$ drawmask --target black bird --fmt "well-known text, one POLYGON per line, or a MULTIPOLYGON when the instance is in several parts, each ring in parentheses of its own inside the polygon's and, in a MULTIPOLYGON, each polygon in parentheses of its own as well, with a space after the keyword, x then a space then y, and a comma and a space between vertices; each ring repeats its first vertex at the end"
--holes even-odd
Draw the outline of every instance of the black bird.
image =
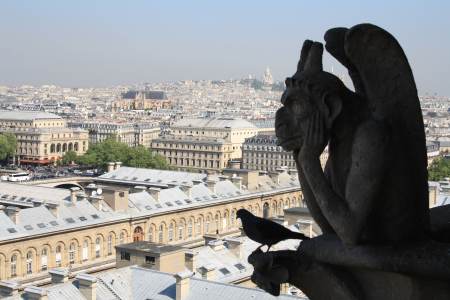
POLYGON ((249 238, 256 242, 260 243, 261 245, 258 249, 265 245, 269 246, 266 252, 268 252, 271 246, 281 241, 288 239, 295 239, 306 240, 310 238, 301 233, 294 232, 283 226, 279 224, 269 220, 255 216, 246 209, 238 209, 236 216, 241 219, 242 226, 245 233, 249 238))

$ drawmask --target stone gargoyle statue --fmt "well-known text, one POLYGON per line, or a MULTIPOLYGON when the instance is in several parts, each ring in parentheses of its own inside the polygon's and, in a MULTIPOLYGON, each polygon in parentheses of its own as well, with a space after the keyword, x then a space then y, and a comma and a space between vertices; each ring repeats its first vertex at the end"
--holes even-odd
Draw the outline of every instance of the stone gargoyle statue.
POLYGON ((369 24, 362 24, 349 28, 334 28, 327 31, 324 37, 326 50, 348 69, 355 91, 348 89, 339 78, 322 70, 323 45, 318 42, 304 41, 296 73, 286 80, 286 88, 281 100, 283 106, 277 111, 275 125, 280 146, 294 153, 305 202, 312 216, 324 234, 302 242, 296 251, 275 251, 263 252, 259 249, 252 253, 248 260, 255 267, 252 279, 258 286, 275 295, 279 294, 279 284, 288 283, 299 288, 311 299, 450 299, 450 207, 428 208, 427 160, 424 129, 420 105, 412 72, 402 48, 393 36, 379 27, 369 24), (321 168, 319 156, 328 144, 329 157, 325 169, 321 168))

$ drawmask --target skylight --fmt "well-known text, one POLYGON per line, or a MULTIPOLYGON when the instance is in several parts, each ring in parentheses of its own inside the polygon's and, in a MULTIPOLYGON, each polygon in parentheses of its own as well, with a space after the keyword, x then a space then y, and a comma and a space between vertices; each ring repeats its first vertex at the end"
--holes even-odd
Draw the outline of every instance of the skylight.
POLYGON ((9 228, 6 230, 10 233, 15 233, 18 231, 14 228, 9 228))
POLYGON ((218 270, 224 275, 228 275, 232 273, 226 268, 222 268, 218 270))
POLYGON ((75 220, 72 218, 67 218, 64 220, 68 223, 75 223, 75 220))

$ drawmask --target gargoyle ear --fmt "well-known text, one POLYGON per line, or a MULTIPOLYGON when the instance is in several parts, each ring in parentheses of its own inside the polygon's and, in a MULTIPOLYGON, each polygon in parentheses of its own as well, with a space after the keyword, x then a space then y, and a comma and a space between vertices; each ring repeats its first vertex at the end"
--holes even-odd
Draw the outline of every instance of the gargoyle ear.
POLYGON ((325 93, 322 98, 322 107, 323 113, 327 128, 331 128, 332 125, 336 118, 338 117, 342 110, 342 100, 339 95, 334 95, 329 93, 325 93))

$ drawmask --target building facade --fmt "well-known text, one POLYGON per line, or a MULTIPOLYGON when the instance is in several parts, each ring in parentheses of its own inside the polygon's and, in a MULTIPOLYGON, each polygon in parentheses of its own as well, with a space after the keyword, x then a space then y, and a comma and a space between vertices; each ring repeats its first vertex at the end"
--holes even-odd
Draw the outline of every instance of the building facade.
POLYGON ((167 109, 171 107, 171 101, 167 97, 165 93, 161 91, 129 91, 121 95, 121 99, 113 101, 111 104, 111 109, 113 112, 131 110, 152 110, 167 109))
MULTIPOLYGON (((103 184, 86 186, 84 191, 69 190, 5 183, 0 183, 0 224, 0 280, 11 279, 30 282, 46 276, 49 269, 60 267, 67 267, 73 270, 98 270, 103 267, 112 267, 115 263, 115 246, 133 241, 150 241, 164 244, 189 246, 204 243, 204 235, 231 235, 239 233, 239 224, 236 218, 236 211, 241 208, 245 208, 260 216, 269 217, 282 215, 284 208, 299 206, 302 200, 300 189, 296 177, 283 172, 276 182, 267 177, 258 179, 260 183, 256 189, 250 190, 243 187, 239 177, 206 178, 202 180, 185 181, 181 185, 161 184, 156 187, 146 187, 141 185, 150 182, 140 178, 123 178, 119 169, 105 175, 102 179, 113 178, 117 180, 134 181, 135 188, 125 188, 103 184)), ((172 173, 177 177, 176 171, 163 171, 172 173)), ((153 176, 152 171, 148 177, 153 176)), ((126 170, 128 175, 131 170, 126 170)))
MULTIPOLYGON (((243 145, 242 156, 242 168, 244 169, 266 171, 276 171, 277 169, 285 167, 290 168, 296 168, 295 160, 294 160, 292 152, 283 150, 282 147, 277 145, 277 138, 275 135, 259 134, 259 135, 246 139, 243 145)), ((320 157, 321 166, 324 166, 328 158, 327 148, 320 157)))
POLYGON ((219 171, 228 166, 229 161, 242 158, 242 145, 246 139, 257 134, 259 129, 253 124, 245 120, 229 118, 201 118, 199 119, 183 119, 170 126, 170 130, 169 134, 158 139, 153 140, 152 147, 157 153, 166 157, 168 163, 173 166, 182 169, 202 169, 219 171))
POLYGON ((26 164, 45 164, 52 163, 58 160, 68 151, 74 151, 79 155, 83 154, 87 151, 89 142, 88 137, 88 132, 81 129, 72 129, 67 127, 65 120, 58 116, 53 114, 37 111, 0 111, 0 133, 8 132, 14 134, 17 140, 16 159, 19 163, 26 164))
POLYGON ((160 133, 160 128, 158 123, 136 123, 132 124, 128 123, 101 122, 85 121, 79 121, 77 122, 69 122, 68 126, 72 128, 80 128, 88 131, 89 135, 89 142, 94 144, 105 140, 112 137, 116 137, 116 140, 124 143, 131 147, 135 147, 141 145, 150 148, 152 140, 158 137, 160 133))

